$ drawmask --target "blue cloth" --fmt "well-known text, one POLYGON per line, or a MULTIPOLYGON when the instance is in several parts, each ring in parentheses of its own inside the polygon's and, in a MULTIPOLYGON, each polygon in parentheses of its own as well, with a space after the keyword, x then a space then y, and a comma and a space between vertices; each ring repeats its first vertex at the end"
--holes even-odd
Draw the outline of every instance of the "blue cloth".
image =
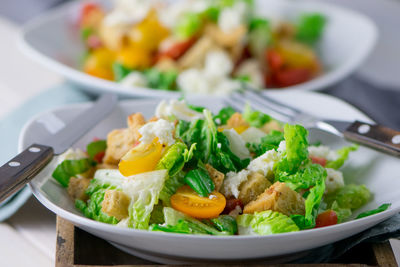
MULTIPOLYGON (((92 98, 85 93, 66 84, 63 84, 46 90, 25 102, 20 107, 0 118, 0 130, 1 134, 0 145, 1 149, 0 158, 0 166, 5 163, 17 154, 18 142, 19 134, 24 124, 37 114, 59 106, 71 103, 90 101, 92 98)), ((0 205, 0 221, 4 221, 17 211, 27 200, 31 196, 30 188, 26 187, 14 195, 0 205)))

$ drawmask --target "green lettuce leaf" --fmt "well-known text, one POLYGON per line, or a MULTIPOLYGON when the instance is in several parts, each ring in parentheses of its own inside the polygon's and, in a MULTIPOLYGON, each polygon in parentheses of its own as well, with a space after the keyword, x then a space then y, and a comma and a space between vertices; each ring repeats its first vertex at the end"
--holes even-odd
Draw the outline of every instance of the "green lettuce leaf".
POLYGON ((231 216, 227 215, 221 215, 216 218, 210 219, 210 220, 215 228, 222 232, 226 232, 232 235, 236 234, 238 231, 237 223, 235 218, 231 216))
POLYGON ((349 208, 341 208, 335 200, 332 204, 330 209, 336 212, 338 219, 338 223, 340 223, 344 221, 352 215, 352 210, 349 208))
POLYGON ((292 219, 285 215, 281 213, 269 210, 265 211, 252 214, 247 214, 239 215, 236 220, 239 227, 239 234, 253 234, 266 235, 289 232, 299 231, 298 227, 292 219))
POLYGON ((325 200, 329 207, 336 201, 339 208, 346 209, 354 210, 359 208, 366 204, 371 199, 372 195, 368 189, 365 185, 361 185, 349 184, 339 189, 333 193, 326 196, 325 200))
POLYGON ((284 140, 284 135, 281 131, 272 130, 270 133, 261 138, 261 143, 252 143, 248 144, 248 146, 251 152, 255 153, 256 157, 260 156, 266 152, 273 149, 277 150, 279 146, 280 142, 284 140))
POLYGON ((94 159, 94 158, 97 154, 101 152, 105 152, 107 145, 106 140, 97 140, 99 141, 94 141, 88 144, 86 149, 88 154, 90 158, 90 159, 94 159))
POLYGON ((322 36, 325 26, 327 18, 321 14, 317 13, 306 13, 301 16, 297 26, 296 34, 295 38, 302 42, 310 45, 314 45, 322 36))
POLYGON ((164 185, 160 193, 159 199, 162 201, 163 205, 168 207, 171 206, 170 202, 170 198, 177 190, 177 189, 185 184, 184 180, 185 174, 186 173, 182 171, 170 177, 166 180, 164 185))
POLYGON ((317 182, 325 179, 327 175, 326 169, 318 164, 314 164, 308 163, 305 167, 300 169, 299 171, 294 174, 290 175, 281 175, 276 177, 275 179, 281 182, 285 183, 294 190, 303 189, 307 189, 312 186, 316 185, 317 182))
POLYGON ((378 208, 361 213, 355 218, 358 219, 372 215, 379 213, 388 209, 391 205, 390 203, 385 203, 378 207, 378 208))
POLYGON ((166 71, 164 72, 159 70, 155 68, 150 68, 152 69, 145 70, 143 73, 148 83, 148 87, 157 89, 166 90, 175 90, 177 89, 176 85, 176 81, 178 74, 176 71, 166 71))
POLYGON ((202 26, 203 22, 202 23, 201 15, 196 13, 186 13, 179 19, 176 26, 175 27, 174 31, 177 37, 181 39, 187 39, 193 36, 199 31, 202 26))
POLYGON ((317 181, 315 186, 310 189, 306 198, 305 203, 305 215, 292 215, 291 217, 296 224, 300 229, 309 229, 315 227, 315 221, 318 214, 318 210, 323 196, 325 191, 325 185, 326 171, 325 173, 325 177, 317 181))
POLYGON ((255 17, 250 20, 249 27, 250 31, 248 35, 249 50, 253 56, 261 56, 264 54, 267 47, 272 42, 273 38, 271 27, 269 21, 263 18, 255 17))
POLYGON ((94 166, 95 162, 87 158, 82 158, 84 159, 72 160, 65 160, 58 164, 56 168, 52 173, 52 177, 56 180, 64 187, 68 187, 69 182, 71 177, 84 173, 94 166))
POLYGON ((215 124, 219 126, 219 125, 223 125, 227 124, 227 122, 232 115, 236 112, 232 107, 225 107, 221 109, 217 115, 215 115, 213 119, 214 119, 215 124))
POLYGON ((185 151, 187 150, 187 145, 182 142, 176 142, 171 146, 160 160, 156 167, 156 170, 167 169, 170 177, 175 175, 183 169, 184 165, 188 160, 189 159, 185 159, 185 151))
POLYGON ((351 151, 355 151, 358 149, 358 145, 351 145, 353 146, 344 147, 340 149, 337 151, 335 152, 338 154, 338 158, 336 160, 332 161, 327 161, 326 168, 328 168, 339 169, 344 163, 348 158, 349 154, 351 151))
POLYGON ((112 68, 114 76, 115 81, 119 82, 120 81, 126 77, 132 70, 117 62, 114 62, 112 66, 112 68))
POLYGON ((251 126, 258 128, 261 128, 263 125, 271 120, 271 117, 268 115, 256 110, 255 109, 254 111, 248 103, 245 107, 245 108, 242 115, 244 120, 251 126))

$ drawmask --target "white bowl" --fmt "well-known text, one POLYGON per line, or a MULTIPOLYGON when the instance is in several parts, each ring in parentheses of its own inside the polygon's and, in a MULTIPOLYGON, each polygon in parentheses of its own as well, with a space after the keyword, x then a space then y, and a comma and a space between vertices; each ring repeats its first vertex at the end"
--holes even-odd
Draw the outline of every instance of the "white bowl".
MULTIPOLYGON (((392 203, 391 207, 382 213, 328 227, 297 232, 271 235, 267 236, 238 236, 222 237, 175 234, 122 228, 85 218, 74 206, 65 189, 60 186, 51 176, 54 165, 54 161, 43 170, 30 184, 32 191, 42 204, 60 216, 70 221, 84 230, 111 242, 116 246, 132 254, 154 261, 166 263, 216 261, 231 261, 261 259, 275 257, 308 250, 337 241, 358 233, 386 219, 400 211, 400 184, 399 159, 381 154, 366 148, 361 147, 358 151, 354 152, 342 170, 347 183, 353 182, 365 184, 374 194, 373 200, 354 214, 377 207, 383 203, 392 203)), ((278 92, 273 94, 277 99, 309 112, 329 118, 371 121, 367 117, 351 106, 335 98, 325 95, 309 92, 278 92), (319 109, 314 108, 318 105, 319 109)), ((146 117, 152 117, 157 100, 134 100, 120 103, 114 112, 77 142, 76 147, 83 147, 95 137, 104 138, 111 129, 124 127, 126 116, 131 113, 141 111, 146 117)), ((91 104, 77 104, 58 108, 40 115, 30 121, 24 128, 20 136, 19 149, 21 150, 47 131, 45 125, 52 127, 50 123, 46 124, 42 122, 54 120, 54 116, 66 123, 77 115, 91 104)), ((311 141, 319 140, 335 148, 346 145, 342 139, 319 131, 311 131, 311 141)), ((215 111, 223 106, 223 102, 218 99, 203 99, 190 100, 191 103, 208 107, 215 111)), ((289 258, 280 257, 281 260, 289 258)))
MULTIPOLYGON (((365 16, 356 12, 318 1, 265 0, 256 0, 257 10, 261 15, 273 14, 276 18, 277 14, 282 14, 282 18, 291 18, 303 12, 319 12, 327 16, 328 20, 327 26, 322 39, 318 46, 318 51, 326 70, 324 74, 308 82, 285 88, 292 90, 320 90, 339 82, 356 70, 371 51, 377 38, 377 30, 373 22, 365 16)), ((81 1, 73 1, 37 18, 24 26, 21 33, 20 44, 25 54, 52 70, 57 72, 81 88, 96 94, 103 92, 111 91, 126 96, 167 97, 180 95, 182 93, 144 88, 126 88, 117 83, 90 76, 79 70, 79 60, 82 56, 84 49, 77 29, 72 26, 72 22, 78 11, 81 1)), ((106 5, 107 0, 97 0, 96 2, 106 5)))

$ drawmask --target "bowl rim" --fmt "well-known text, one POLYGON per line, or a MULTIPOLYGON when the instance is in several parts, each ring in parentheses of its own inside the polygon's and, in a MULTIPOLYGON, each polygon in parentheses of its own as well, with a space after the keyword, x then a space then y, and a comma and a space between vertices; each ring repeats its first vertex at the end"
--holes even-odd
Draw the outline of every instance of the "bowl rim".
MULTIPOLYGON (((68 2, 48 11, 45 15, 39 16, 29 21, 24 25, 18 35, 17 44, 21 51, 27 56, 46 67, 58 73, 65 78, 74 82, 88 86, 82 89, 97 93, 106 92, 113 92, 122 95, 131 96, 154 97, 175 97, 184 95, 184 92, 180 91, 175 92, 143 87, 136 87, 132 88, 123 86, 114 81, 110 81, 89 75, 78 69, 62 63, 57 60, 47 56, 43 53, 38 51, 27 39, 28 35, 35 29, 51 21, 60 17, 72 7, 81 5, 81 1, 68 2)), ((376 43, 378 36, 378 29, 375 23, 367 16, 357 11, 336 5, 315 0, 307 0, 300 3, 293 3, 289 0, 281 0, 286 4, 290 4, 299 6, 306 5, 312 5, 317 9, 321 8, 327 10, 332 13, 341 13, 356 18, 360 21, 369 29, 369 35, 367 35, 363 44, 354 54, 339 67, 331 71, 304 83, 283 88, 274 88, 262 89, 266 91, 277 91, 282 90, 289 91, 294 90, 298 91, 317 90, 323 90, 347 77, 357 69, 372 51, 376 43)), ((95 0, 95 2, 103 2, 100 0, 95 0)))

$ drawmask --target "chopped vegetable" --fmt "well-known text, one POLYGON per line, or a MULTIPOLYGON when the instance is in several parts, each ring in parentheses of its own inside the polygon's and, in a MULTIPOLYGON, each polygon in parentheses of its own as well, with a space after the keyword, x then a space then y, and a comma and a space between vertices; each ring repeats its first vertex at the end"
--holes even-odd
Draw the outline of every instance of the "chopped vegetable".
POLYGON ((361 213, 355 218, 358 219, 372 215, 382 212, 388 209, 391 205, 390 203, 385 203, 378 207, 378 208, 361 213))
POLYGON ((361 185, 349 184, 341 188, 334 193, 326 196, 325 200, 330 206, 335 200, 340 208, 345 208, 353 210, 357 209, 366 204, 371 198, 371 192, 367 189, 365 185, 361 185))
POLYGON ((178 189, 176 193, 172 195, 170 200, 173 208, 195 218, 213 218, 218 216, 224 209, 226 203, 226 199, 221 193, 217 192, 213 192, 207 197, 202 197, 197 194, 193 189, 186 185, 178 189))
POLYGON ((271 117, 259 111, 255 110, 252 109, 250 105, 247 104, 244 110, 243 115, 244 120, 252 126, 254 127, 261 128, 263 125, 271 120, 271 117))
POLYGON ((189 171, 184 178, 185 183, 188 185, 201 196, 204 197, 208 197, 209 194, 214 190, 215 186, 207 171, 200 168, 189 171))
POLYGON ((85 158, 84 159, 72 160, 65 160, 59 164, 57 166, 55 170, 53 171, 52 176, 55 179, 64 187, 68 187, 69 182, 70 178, 79 174, 85 173, 87 171, 94 165, 92 160, 85 158))
POLYGON ((297 27, 296 38, 298 40, 305 43, 312 45, 316 43, 321 37, 326 23, 326 18, 322 14, 314 13, 310 13, 308 14, 303 14, 300 18, 300 20, 297 27))
POLYGON ((183 169, 185 163, 190 160, 189 158, 185 158, 185 150, 187 154, 189 153, 185 144, 181 142, 176 142, 176 143, 172 145, 162 157, 158 163, 156 167, 156 169, 164 169, 168 170, 170 176, 174 176, 178 173, 183 169))
POLYGON ((281 213, 269 210, 265 211, 252 214, 245 214, 237 216, 237 223, 239 227, 239 234, 252 235, 256 234, 263 235, 282 233, 288 232, 299 231, 299 229, 291 218, 281 213))
POLYGON ((338 154, 338 158, 336 160, 332 161, 327 161, 326 166, 328 168, 339 169, 344 163, 348 158, 349 154, 351 151, 355 151, 358 149, 358 145, 351 145, 353 146, 344 147, 340 149, 336 152, 338 154))
POLYGON ((172 176, 171 176, 166 180, 162 190, 161 190, 159 198, 162 202, 164 206, 168 207, 171 206, 170 200, 171 196, 175 194, 177 190, 185 184, 184 179, 185 175, 186 174, 182 171, 172 176))
POLYGON ((324 227, 337 224, 338 222, 338 217, 335 211, 331 210, 328 210, 324 212, 319 214, 318 215, 316 219, 316 228, 324 227))
POLYGON ((132 70, 117 62, 114 62, 112 66, 113 71, 115 80, 118 82, 120 81, 128 75, 132 70))
POLYGON ((261 143, 257 144, 258 143, 254 143, 248 144, 250 151, 255 153, 256 156, 260 156, 266 152, 272 149, 278 149, 280 142, 284 140, 284 135, 281 131, 272 130, 270 133, 261 138, 261 143))
POLYGON ((227 124, 227 122, 232 115, 236 112, 232 107, 224 107, 226 108, 222 108, 216 116, 214 116, 214 120, 215 124, 219 126, 219 125, 223 125, 227 124))
POLYGON ((238 231, 237 223, 235 218, 231 216, 227 215, 220 215, 219 217, 211 219, 212 224, 220 231, 223 232, 227 232, 232 235, 236 234, 238 231))
POLYGON ((202 23, 200 15, 195 13, 187 13, 179 20, 175 29, 175 34, 180 38, 185 40, 186 39, 190 38, 197 33, 200 29, 202 25, 202 23))
POLYGON ((176 88, 176 81, 178 74, 176 71, 170 71, 162 72, 156 69, 156 68, 152 68, 145 71, 144 70, 144 74, 147 80, 149 87, 154 88, 165 90, 175 90, 176 88))
POLYGON ((104 140, 97 140, 99 141, 94 141, 88 144, 86 149, 90 159, 95 159, 96 155, 97 155, 100 153, 104 153, 107 147, 106 141, 104 140))

